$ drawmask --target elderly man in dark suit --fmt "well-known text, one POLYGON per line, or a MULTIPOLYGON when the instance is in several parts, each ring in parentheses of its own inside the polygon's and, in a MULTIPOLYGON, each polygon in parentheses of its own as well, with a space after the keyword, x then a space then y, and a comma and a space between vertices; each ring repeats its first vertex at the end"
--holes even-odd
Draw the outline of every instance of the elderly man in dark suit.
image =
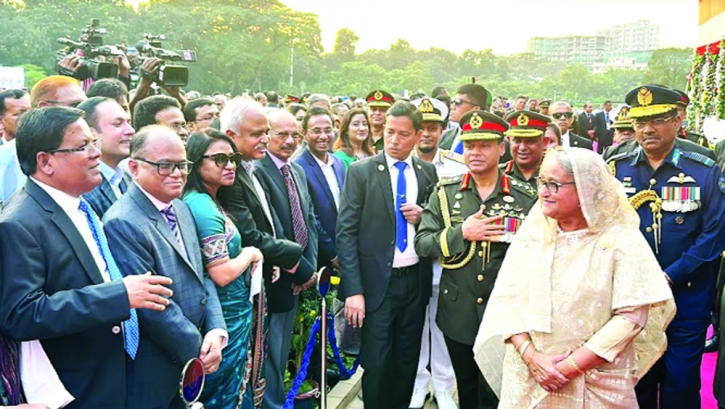
MULTIPOLYGON (((561 131, 561 145, 584 148, 591 150, 593 149, 592 141, 587 138, 578 135, 571 132, 574 119, 574 114, 571 105, 565 101, 557 101, 551 105, 550 110, 553 120, 559 127, 561 131)), ((588 126, 585 123, 584 127, 588 126)))
POLYGON ((102 217, 115 201, 125 193, 130 182, 129 178, 119 166, 119 163, 129 156, 129 149, 131 140, 136 133, 130 122, 130 116, 116 100, 104 97, 92 97, 81 104, 77 107, 84 111, 88 123, 95 137, 101 140, 101 154, 99 166, 103 179, 100 185, 84 196, 98 216, 102 217))
MULTIPOLYGON (((265 259, 263 270, 266 288, 268 288, 284 274, 295 274, 302 261, 302 249, 300 245, 285 238, 282 226, 270 202, 270 194, 259 180, 254 169, 254 162, 264 158, 269 140, 269 123, 263 107, 255 101, 243 98, 237 98, 227 103, 220 116, 221 130, 233 140, 237 149, 243 156, 242 166, 238 167, 234 186, 219 188, 217 198, 222 206, 234 219, 245 246, 253 246, 260 249, 265 259)), ((274 374, 280 372, 268 369, 271 361, 266 363, 267 372, 266 389, 263 404, 265 408, 280 408, 284 395, 284 386, 274 374)), ((270 299, 268 310, 270 314, 288 311, 293 308, 292 298, 270 299)), ((271 344, 274 342, 282 343, 280 338, 268 337, 269 349, 282 347, 271 344)), ((255 302, 264 302, 263 298, 255 302)))
POLYGON ((402 101, 395 104, 388 110, 385 131, 385 152, 372 158, 354 163, 350 166, 343 189, 337 227, 337 249, 340 260, 342 279, 338 297, 345 300, 346 317, 354 326, 362 327, 361 362, 365 370, 362 382, 366 406, 373 408, 407 408, 413 392, 425 315, 425 308, 432 291, 432 264, 430 259, 422 258, 416 254, 413 241, 421 216, 423 206, 438 180, 434 165, 420 160, 410 154, 422 136, 422 115, 412 104, 402 101))
POLYGON ((100 408, 123 409, 127 408, 126 361, 138 358, 139 327, 137 316, 143 314, 158 315, 168 306, 171 290, 162 286, 172 284, 167 277, 143 275, 122 278, 98 218, 81 195, 95 188, 101 181, 97 143, 82 116, 82 111, 70 108, 52 107, 31 111, 25 115, 17 136, 18 158, 23 171, 29 177, 24 188, 9 201, 0 218, 0 278, 1 282, 0 329, 6 336, 19 340, 39 339, 62 383, 76 399, 65 408, 100 408))
POLYGON ((128 408, 185 408, 178 392, 180 375, 186 362, 197 357, 202 359, 207 373, 216 371, 228 336, 215 286, 211 279, 204 274, 195 223, 187 206, 178 198, 182 192, 190 164, 186 159, 186 153, 180 138, 169 127, 153 125, 142 129, 131 143, 129 167, 134 181, 127 193, 108 210, 103 218, 110 241, 112 251, 124 276, 142 275, 147 272, 171 278, 173 294, 166 309, 161 313, 140 311, 139 316, 141 335, 136 359, 127 365, 128 408))

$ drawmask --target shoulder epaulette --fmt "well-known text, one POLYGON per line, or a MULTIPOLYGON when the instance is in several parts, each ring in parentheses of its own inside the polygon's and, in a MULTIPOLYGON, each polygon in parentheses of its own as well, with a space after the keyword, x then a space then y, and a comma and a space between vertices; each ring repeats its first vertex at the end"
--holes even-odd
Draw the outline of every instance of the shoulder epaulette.
POLYGON ((441 178, 438 183, 437 186, 441 186, 450 185, 458 183, 460 183, 462 179, 462 175, 456 175, 458 176, 447 177, 441 178))
POLYGON ((628 152, 624 152, 616 154, 610 157, 607 161, 607 163, 613 162, 626 158, 630 158, 636 155, 636 151, 630 151, 628 152))
POLYGON ((533 198, 537 198, 537 192, 529 183, 523 182, 511 176, 511 186, 517 190, 533 198))
POLYGON ((690 159, 700 163, 708 167, 715 166, 716 162, 704 155, 696 152, 686 151, 681 152, 682 157, 690 159))
POLYGON ((458 163, 465 164, 464 160, 463 155, 457 153, 451 150, 445 150, 441 149, 440 152, 441 158, 445 158, 454 161, 458 163))

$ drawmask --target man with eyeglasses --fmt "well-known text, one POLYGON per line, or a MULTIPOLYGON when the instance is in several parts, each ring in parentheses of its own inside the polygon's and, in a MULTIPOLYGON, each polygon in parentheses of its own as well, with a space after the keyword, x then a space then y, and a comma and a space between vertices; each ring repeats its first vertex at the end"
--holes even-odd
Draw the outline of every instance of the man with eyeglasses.
POLYGON ((443 179, 430 197, 415 238, 415 250, 422 256, 438 259, 443 269, 440 284, 440 295, 436 321, 443 333, 455 375, 460 408, 495 408, 499 404, 496 395, 483 377, 474 359, 473 346, 486 306, 507 250, 518 229, 536 200, 536 194, 527 184, 505 174, 498 168, 499 160, 505 149, 503 139, 509 127, 507 122, 493 113, 475 110, 461 117, 461 139, 465 146, 463 157, 469 170, 465 175, 443 179))
POLYGON ((137 131, 146 126, 156 124, 165 126, 173 130, 181 139, 184 144, 189 134, 187 129, 186 120, 182 111, 179 103, 176 99, 163 95, 158 95, 146 98, 135 105, 133 115, 133 126, 137 131))
POLYGON ((555 123, 559 126, 562 135, 561 140, 561 145, 564 146, 578 147, 592 150, 593 146, 592 141, 587 138, 577 135, 571 132, 574 119, 574 114, 571 105, 565 101, 557 101, 550 106, 551 115, 555 123))
POLYGON ((138 319, 140 330, 137 355, 126 363, 127 408, 185 408, 179 394, 179 377, 186 362, 194 358, 201 358, 206 373, 214 373, 218 368, 228 337, 215 285, 209 276, 205 275, 194 219, 187 205, 180 198, 191 163, 187 161, 184 145, 173 131, 163 126, 153 125, 141 129, 131 142, 129 168, 134 180, 127 193, 114 203, 103 217, 110 248, 124 277, 144 276, 149 271, 155 276, 165 276, 172 280, 170 294, 164 311, 150 313, 139 310, 138 319))
POLYGON ((372 146, 376 153, 381 153, 384 149, 384 129, 386 121, 386 115, 387 111, 395 101, 394 97, 389 93, 383 90, 374 90, 368 94, 366 98, 370 123, 372 134, 371 136, 372 146))
MULTIPOLYGON (((74 107, 87 99, 77 80, 66 76, 50 76, 41 80, 34 85, 30 95, 30 104, 32 108, 39 108, 51 106, 57 106, 74 107)), ((0 147, 0 207, 14 193, 25 185, 27 178, 20 168, 15 142, 11 141, 0 147)))
MULTIPOLYGON (((122 276, 118 269, 119 258, 109 251, 110 234, 104 233, 101 222, 81 196, 101 183, 98 144, 79 110, 65 107, 49 107, 30 111, 24 117, 17 134, 18 157, 23 171, 28 177, 25 187, 10 199, 0 218, 0 278, 1 286, 0 331, 9 338, 25 341, 38 339, 63 385, 75 399, 66 406, 70 409, 144 407, 137 405, 126 406, 128 393, 126 381, 128 362, 140 357, 139 335, 149 328, 139 328, 138 317, 143 314, 160 315, 171 308, 169 303, 171 279, 154 275, 122 276)), ((54 396, 55 392, 46 384, 42 391, 54 396)), ((178 390, 178 371, 173 386, 178 390)))
MULTIPOLYGON (((678 312, 667 329, 668 347, 663 356, 637 384, 636 389, 640 409, 700 407, 700 367, 714 293, 714 276, 717 272, 717 263, 725 246, 725 181, 719 168, 714 161, 700 154, 682 150, 675 144, 682 120, 677 111, 678 93, 668 88, 646 85, 634 89, 627 94, 626 103, 631 106, 629 113, 639 146, 631 152, 622 153, 611 158, 609 162, 610 170, 622 183, 632 205, 637 211, 640 221, 640 229, 656 256, 672 289, 678 312)), ((716 395, 725 400, 725 391, 716 388, 716 395)))
POLYGON ((131 125, 129 114, 116 100, 104 97, 93 97, 79 105, 79 109, 83 110, 87 121, 95 138, 99 139, 101 154, 99 165, 103 178, 101 184, 83 196, 99 217, 103 217, 108 208, 126 192, 131 180, 119 166, 120 162, 128 158, 131 141, 136 132, 131 125))
POLYGON ((198 98, 188 103, 184 108, 183 112, 185 120, 188 126, 189 133, 203 130, 209 127, 214 120, 218 118, 220 112, 217 106, 212 100, 205 98, 198 98))

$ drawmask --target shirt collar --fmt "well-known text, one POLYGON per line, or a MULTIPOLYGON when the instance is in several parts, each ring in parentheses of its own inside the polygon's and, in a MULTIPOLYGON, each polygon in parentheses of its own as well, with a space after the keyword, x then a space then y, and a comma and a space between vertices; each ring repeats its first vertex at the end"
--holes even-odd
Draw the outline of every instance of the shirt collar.
MULTIPOLYGON (((400 162, 400 161, 391 157, 385 151, 384 155, 389 169, 395 166, 395 163, 400 162)), ((407 158, 401 162, 405 162, 409 168, 410 167, 412 170, 412 155, 409 154, 407 158)))
POLYGON ((320 167, 328 167, 332 166, 333 160, 332 162, 331 156, 328 152, 327 159, 327 163, 322 161, 316 156, 310 152, 311 156, 313 157, 320 167))
POLYGON ((161 201, 153 196, 142 188, 138 183, 134 181, 136 185, 141 191, 152 203, 157 209, 159 211, 161 211, 171 206, 171 203, 166 203, 161 201))
POLYGON ((100 161, 99 164, 102 175, 108 182, 113 184, 118 185, 122 179, 123 175, 123 171, 118 167, 114 168, 106 164, 102 161, 100 161))
POLYGON ((285 165, 289 164, 289 161, 283 161, 274 155, 269 152, 267 152, 267 153, 274 163, 278 169, 280 169, 285 165))
MULTIPOLYGON (((682 151, 675 145, 665 158, 663 163, 669 163, 676 168, 681 169, 680 163, 680 159, 682 155, 682 151)), ((638 164, 644 161, 648 163, 644 150, 643 150, 639 144, 635 149, 635 154, 633 157, 631 164, 633 165, 638 164)))
POLYGON ((75 197, 65 192, 44 183, 31 176, 31 179, 51 197, 64 211, 69 212, 78 212, 80 204, 80 197, 75 197))
POLYGON ((254 165, 253 161, 244 161, 244 159, 241 163, 242 166, 246 173, 251 177, 253 176, 254 165))

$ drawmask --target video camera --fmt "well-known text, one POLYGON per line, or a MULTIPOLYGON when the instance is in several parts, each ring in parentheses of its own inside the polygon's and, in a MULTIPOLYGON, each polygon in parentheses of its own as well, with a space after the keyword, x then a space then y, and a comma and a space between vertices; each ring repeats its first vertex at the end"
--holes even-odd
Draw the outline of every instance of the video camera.
POLYGON ((166 39, 164 35, 153 35, 151 34, 144 34, 144 39, 138 42, 136 49, 139 54, 147 58, 155 57, 161 60, 159 64, 158 70, 154 76, 150 76, 150 73, 143 72, 142 75, 161 86, 174 86, 183 87, 188 84, 189 74, 187 66, 171 63, 184 62, 197 62, 196 52, 191 50, 183 50, 176 52, 161 48, 161 41, 166 39))
POLYGON ((103 41, 102 37, 106 32, 106 30, 98 27, 100 21, 94 18, 89 25, 84 28, 78 42, 62 37, 57 40, 59 44, 66 46, 64 50, 59 50, 56 54, 56 70, 59 74, 73 77, 80 80, 84 80, 88 78, 96 79, 105 78, 117 78, 119 70, 116 63, 108 62, 104 61, 102 57, 110 57, 123 56, 124 52, 116 46, 103 46, 103 41), (58 65, 66 56, 75 52, 80 57, 80 66, 78 70, 74 71, 58 65))

